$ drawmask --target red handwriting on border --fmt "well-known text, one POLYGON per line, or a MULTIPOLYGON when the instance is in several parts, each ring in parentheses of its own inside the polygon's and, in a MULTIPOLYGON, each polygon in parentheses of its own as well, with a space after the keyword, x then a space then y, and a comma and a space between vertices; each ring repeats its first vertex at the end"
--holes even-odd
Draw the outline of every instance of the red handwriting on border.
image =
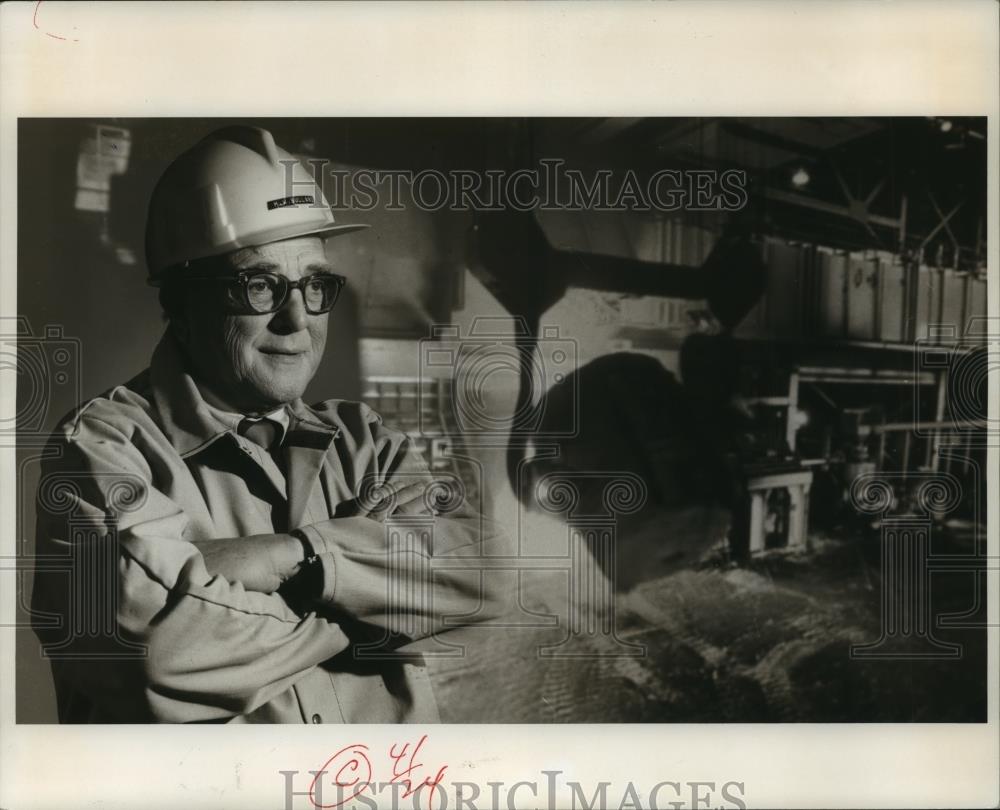
POLYGON ((436 786, 441 783, 447 766, 440 767, 434 777, 425 777, 414 789, 410 777, 416 770, 424 766, 422 762, 413 762, 427 738, 426 733, 419 740, 406 760, 409 743, 404 744, 401 750, 397 752, 397 743, 390 747, 389 754, 393 761, 393 777, 390 782, 398 782, 406 786, 402 798, 407 798, 422 787, 428 786, 428 810, 432 810, 432 804, 436 786))
MULTIPOLYGON (((42 30, 38 21, 39 13, 43 0, 37 0, 34 10, 32 21, 33 27, 38 30, 42 30)), ((41 31, 47 36, 58 40, 78 42, 78 38, 72 38, 63 36, 47 31, 41 31)), ((76 30, 75 25, 72 30, 76 30)))
POLYGON ((367 756, 368 746, 361 744, 351 744, 341 749, 328 759, 316 774, 309 787, 309 801, 317 808, 335 808, 353 799, 369 787, 372 775, 371 763, 367 756), (335 763, 339 765, 335 772, 334 783, 338 788, 355 788, 354 792, 345 798, 330 804, 318 803, 314 794, 316 783, 335 763), (364 779, 359 776, 363 771, 364 779))
MULTIPOLYGON (((359 742, 344 747, 331 756, 316 773, 309 787, 309 800, 317 810, 332 810, 355 798, 373 785, 371 762, 368 757, 369 747, 359 742), (344 789, 353 790, 350 795, 328 804, 320 803, 315 796, 316 783, 327 773, 332 773, 334 787, 338 787, 338 793, 344 789)), ((401 784, 405 788, 400 798, 408 798, 424 787, 428 788, 428 810, 432 810, 436 787, 442 783, 448 765, 441 766, 433 777, 425 776, 414 785, 414 780, 419 778, 418 771, 425 765, 416 758, 428 737, 425 733, 411 749, 409 742, 392 744, 387 752, 391 764, 392 778, 385 784, 401 784)))

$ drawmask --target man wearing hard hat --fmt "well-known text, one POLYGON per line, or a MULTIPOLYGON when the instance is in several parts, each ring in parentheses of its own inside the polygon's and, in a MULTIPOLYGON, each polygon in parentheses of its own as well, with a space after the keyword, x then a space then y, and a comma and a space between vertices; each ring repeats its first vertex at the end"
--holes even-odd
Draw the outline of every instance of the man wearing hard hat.
POLYGON ((61 722, 425 722, 438 720, 437 708, 418 652, 422 636, 495 616, 497 603, 474 561, 431 573, 430 559, 438 555, 479 557, 502 533, 455 492, 443 496, 405 434, 391 429, 366 405, 334 399, 309 407, 300 398, 319 366, 327 337, 327 321, 345 281, 327 261, 323 240, 362 227, 337 224, 313 177, 263 129, 232 127, 213 133, 176 160, 163 174, 149 204, 146 248, 148 269, 170 323, 145 372, 82 406, 58 428, 43 467, 39 491, 37 552, 40 562, 34 593, 35 627, 53 667, 61 722))

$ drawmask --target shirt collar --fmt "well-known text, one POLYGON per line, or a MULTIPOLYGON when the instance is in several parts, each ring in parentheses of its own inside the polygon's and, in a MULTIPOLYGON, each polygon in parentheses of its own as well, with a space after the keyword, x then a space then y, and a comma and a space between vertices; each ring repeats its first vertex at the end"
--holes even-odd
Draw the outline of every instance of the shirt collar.
POLYGON ((290 424, 290 415, 285 405, 261 416, 247 417, 237 414, 231 414, 236 417, 241 421, 248 418, 252 421, 258 421, 266 418, 278 424, 280 428, 280 436, 278 444, 283 443, 288 431, 290 424))
MULTIPOLYGON (((204 449, 224 435, 234 433, 245 415, 224 410, 206 401, 187 369, 183 353, 168 328, 153 353, 150 366, 150 385, 164 433, 181 456, 186 457, 204 449)), ((338 434, 337 428, 319 421, 300 398, 266 415, 281 424, 283 439, 292 427, 338 434)))

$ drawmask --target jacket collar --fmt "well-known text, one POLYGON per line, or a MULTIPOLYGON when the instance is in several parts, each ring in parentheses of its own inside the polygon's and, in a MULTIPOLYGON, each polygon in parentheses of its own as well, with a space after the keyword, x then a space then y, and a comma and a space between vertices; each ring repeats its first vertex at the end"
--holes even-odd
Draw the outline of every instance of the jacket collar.
MULTIPOLYGON (((168 328, 153 353, 150 366, 150 387, 164 433, 183 459, 207 448, 222 436, 234 433, 244 415, 225 411, 207 402, 187 369, 182 351, 168 328)), ((339 428, 321 422, 299 398, 285 406, 292 417, 285 438, 304 432, 314 434, 317 442, 329 447, 329 442, 339 434, 339 428)))

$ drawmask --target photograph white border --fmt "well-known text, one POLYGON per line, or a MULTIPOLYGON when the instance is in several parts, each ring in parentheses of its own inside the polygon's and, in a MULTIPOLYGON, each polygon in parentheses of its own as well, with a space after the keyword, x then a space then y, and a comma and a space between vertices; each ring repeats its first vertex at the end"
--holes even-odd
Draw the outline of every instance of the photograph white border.
MULTIPOLYGON (((988 314, 1000 314, 997 151, 1000 6, 992 0, 840 0, 802 2, 385 3, 4 3, 0 9, 0 315, 13 317, 17 308, 17 121, 19 117, 328 116, 812 116, 988 116, 988 314)), ((800 724, 536 726, 331 726, 277 727, 17 726, 14 722, 14 631, 0 632, 0 806, 13 809, 55 807, 207 807, 279 810, 284 806, 283 770, 313 770, 341 746, 360 741, 375 748, 428 733, 427 759, 450 765, 445 781, 486 782, 541 779, 541 770, 563 770, 563 779, 651 786, 663 781, 745 782, 743 797, 749 807, 990 807, 1000 803, 998 712, 998 479, 988 480, 989 582, 988 724, 800 724)), ((15 459, 9 450, 0 456, 0 555, 12 556, 15 540, 15 459)), ((11 625, 16 604, 10 572, 0 572, 0 624, 11 625)), ((14 391, 3 389, 1 406, 12 414, 14 391)), ((989 449, 989 470, 1000 469, 997 447, 989 449)), ((1000 418, 996 396, 988 403, 991 424, 1000 418)), ((517 806, 546 806, 526 793, 517 806)))

